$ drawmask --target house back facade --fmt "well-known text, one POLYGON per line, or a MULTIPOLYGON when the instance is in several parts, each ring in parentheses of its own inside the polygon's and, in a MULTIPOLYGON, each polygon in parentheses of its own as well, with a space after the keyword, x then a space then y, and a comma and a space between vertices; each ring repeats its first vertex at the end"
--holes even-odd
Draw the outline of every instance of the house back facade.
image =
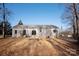
POLYGON ((30 37, 40 37, 38 38, 43 37, 56 37, 56 36, 58 33, 58 27, 57 27, 53 25, 24 25, 22 24, 24 23, 20 22, 12 28, 12 37, 23 37, 21 36, 30 37))

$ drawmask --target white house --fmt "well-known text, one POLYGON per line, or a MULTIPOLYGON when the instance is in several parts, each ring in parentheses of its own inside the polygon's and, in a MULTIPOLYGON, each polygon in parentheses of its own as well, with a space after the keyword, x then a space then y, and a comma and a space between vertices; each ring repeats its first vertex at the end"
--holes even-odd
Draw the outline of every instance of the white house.
POLYGON ((30 37, 55 37, 57 35, 58 31, 58 27, 57 27, 53 25, 22 25, 24 24, 20 21, 19 23, 12 28, 12 37, 19 37, 23 36, 30 37))

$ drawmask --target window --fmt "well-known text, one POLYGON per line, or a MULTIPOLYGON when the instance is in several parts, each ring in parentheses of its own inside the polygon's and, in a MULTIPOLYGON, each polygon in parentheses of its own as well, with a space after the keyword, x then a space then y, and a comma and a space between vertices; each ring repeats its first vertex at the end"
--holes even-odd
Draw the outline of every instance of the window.
POLYGON ((23 35, 26 35, 26 30, 23 30, 23 35))
POLYGON ((0 35, 2 35, 2 30, 0 30, 0 35))
POLYGON ((36 35, 36 30, 32 30, 32 35, 36 35))
POLYGON ((59 32, 57 30, 53 30, 54 34, 55 33, 59 32))
POLYGON ((40 27, 40 32, 42 32, 42 27, 40 27))
POLYGON ((42 29, 40 29, 40 32, 42 32, 42 29))
POLYGON ((15 34, 17 34, 17 30, 15 30, 15 34))

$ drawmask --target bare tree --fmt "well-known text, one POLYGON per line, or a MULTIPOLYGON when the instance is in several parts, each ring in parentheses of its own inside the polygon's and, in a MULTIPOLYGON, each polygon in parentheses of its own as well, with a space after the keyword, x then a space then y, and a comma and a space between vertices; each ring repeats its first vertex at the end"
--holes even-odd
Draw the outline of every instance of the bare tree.
POLYGON ((65 22, 68 22, 66 23, 70 24, 73 29, 73 34, 74 38, 78 40, 78 38, 79 32, 78 34, 79 30, 78 32, 79 28, 78 24, 79 16, 78 18, 79 11, 77 10, 79 10, 78 6, 79 8, 79 4, 71 3, 72 4, 68 4, 64 5, 66 6, 65 14, 64 12, 63 19, 66 19, 65 22))
POLYGON ((3 38, 5 38, 5 33, 6 25, 6 21, 9 21, 7 20, 9 13, 10 15, 10 13, 7 8, 6 8, 4 3, 2 3, 1 5, 0 3, 1 8, 0 6, 0 18, 2 19, 3 25, 2 26, 3 38))

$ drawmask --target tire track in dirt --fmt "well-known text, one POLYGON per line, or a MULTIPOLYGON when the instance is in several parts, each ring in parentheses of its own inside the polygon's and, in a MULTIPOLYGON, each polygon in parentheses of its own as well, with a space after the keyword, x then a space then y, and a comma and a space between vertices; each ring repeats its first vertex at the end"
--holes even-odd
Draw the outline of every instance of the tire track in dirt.
POLYGON ((62 40, 64 41, 62 41, 58 39, 54 39, 56 42, 60 44, 61 47, 62 45, 63 50, 65 47, 65 49, 69 54, 73 56, 78 54, 76 54, 76 49, 72 48, 75 46, 72 47, 73 44, 69 43, 71 44, 66 43, 66 41, 62 40))
POLYGON ((42 41, 38 39, 34 39, 32 45, 29 47, 31 48, 30 51, 30 55, 38 56, 41 55, 39 56, 43 55, 41 56, 45 55, 43 49, 44 51, 44 46, 45 48, 44 43, 42 45, 42 41))
POLYGON ((4 46, 0 47, 1 48, 0 50, 0 54, 1 56, 3 52, 3 54, 5 54, 8 52, 6 50, 11 46, 17 43, 18 42, 23 41, 21 40, 14 40, 8 43, 4 46), (5 52, 6 53, 4 53, 4 52, 5 52))
POLYGON ((51 55, 55 56, 59 55, 59 50, 55 48, 55 44, 54 44, 51 42, 49 42, 49 39, 46 39, 46 43, 47 41, 51 46, 50 50, 51 49, 53 50, 50 52, 54 53, 51 55))
POLYGON ((32 51, 34 52, 30 53, 31 54, 38 56, 37 55, 43 56, 47 56, 50 55, 48 56, 57 55, 57 52, 56 51, 48 41, 41 39, 43 40, 36 40, 36 41, 32 47, 32 51))
POLYGON ((36 39, 32 39, 29 47, 30 51, 29 49, 29 55, 34 56, 32 55, 37 55, 35 54, 36 46, 37 45, 36 42, 37 42, 36 39))
MULTIPOLYGON (((49 46, 47 46, 47 43, 45 43, 46 41, 43 41, 44 40, 32 39, 32 40, 30 40, 30 44, 28 44, 27 48, 24 48, 24 51, 25 49, 29 49, 29 51, 27 55, 31 55, 32 56, 33 55, 33 56, 37 56, 37 55, 43 56, 43 55, 53 55, 53 53, 50 53, 51 51, 48 51, 52 49, 49 46)), ((52 51, 53 51, 53 50, 52 51)))
POLYGON ((36 40, 34 39, 29 39, 28 45, 26 46, 24 47, 26 48, 22 48, 26 51, 27 49, 27 51, 24 55, 28 54, 26 55, 30 56, 34 55, 34 51, 36 40))
MULTIPOLYGON (((23 41, 21 41, 11 47, 14 48, 14 49, 9 52, 8 55, 19 55, 20 56, 25 55, 29 55, 29 50, 30 52, 29 46, 31 45, 31 41, 28 39, 23 39, 23 41), (21 43, 21 44, 20 45, 20 43, 21 43)), ((10 47, 9 49, 11 49, 10 47)))
POLYGON ((68 41, 60 39, 55 38, 53 39, 60 43, 62 43, 62 44, 74 49, 77 47, 72 43, 68 41))
POLYGON ((63 52, 62 48, 61 48, 55 43, 50 40, 46 40, 49 42, 50 42, 51 45, 54 46, 54 47, 56 50, 59 56, 60 54, 60 56, 67 55, 63 52))
POLYGON ((70 52, 66 50, 67 47, 67 49, 71 48, 71 45, 70 45, 65 42, 64 44, 63 41, 61 41, 53 39, 47 40, 49 39, 34 39, 30 38, 32 39, 28 38, 29 39, 25 38, 16 38, 18 39, 13 39, 9 40, 11 39, 2 40, 2 44, 1 41, 0 42, 1 43, 0 48, 0 55, 13 55, 17 56, 15 55, 23 56, 21 55, 25 56, 23 55, 34 56, 50 56, 55 55, 53 56, 62 55, 60 56, 65 55, 74 55, 76 54, 71 54, 70 52), (67 46, 64 45, 68 44, 67 45, 67 46))
MULTIPOLYGON (((70 51, 68 51, 68 50, 63 44, 58 42, 54 39, 50 39, 52 40, 47 40, 53 45, 54 45, 55 48, 58 49, 60 54, 58 55, 77 55, 75 54, 70 53, 70 51), (61 51, 61 52, 60 53, 60 51, 61 51)), ((65 45, 66 45, 66 44, 65 43, 65 45)))
POLYGON ((2 47, 14 41, 13 39, 11 40, 4 41, 0 43, 0 47, 2 47))

